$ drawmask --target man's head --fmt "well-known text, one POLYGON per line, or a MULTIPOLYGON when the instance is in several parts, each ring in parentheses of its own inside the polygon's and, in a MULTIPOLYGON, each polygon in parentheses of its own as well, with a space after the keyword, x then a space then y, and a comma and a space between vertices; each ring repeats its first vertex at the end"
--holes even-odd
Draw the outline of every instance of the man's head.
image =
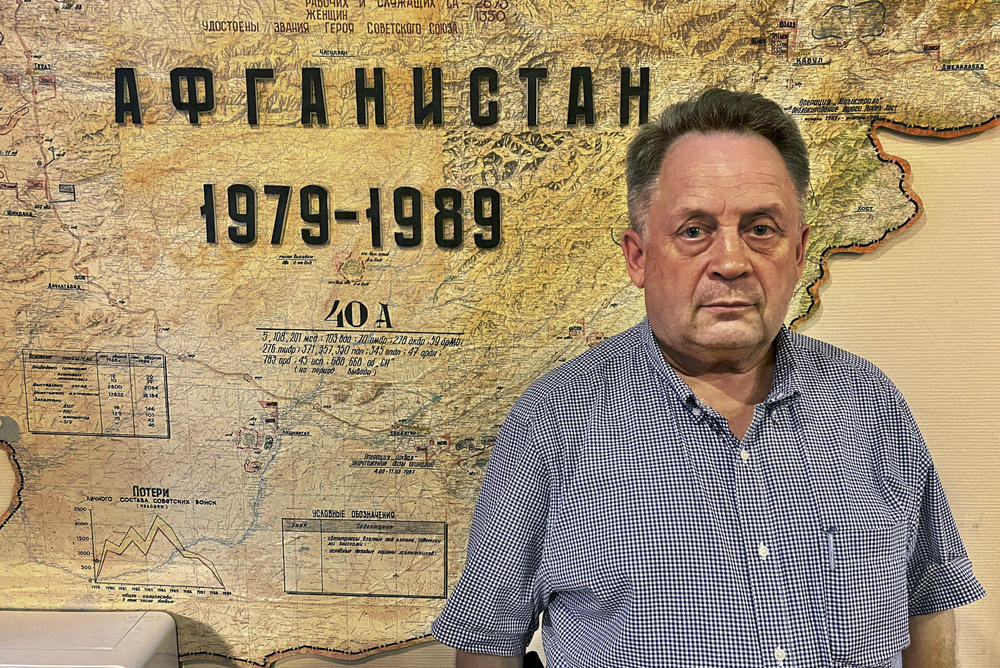
POLYGON ((808 229, 802 225, 802 203, 808 187, 808 162, 803 142, 793 122, 776 104, 759 96, 714 89, 667 109, 656 124, 644 126, 628 149, 627 165, 631 227, 623 236, 623 248, 631 280, 645 291, 646 308, 653 330, 672 364, 688 368, 745 369, 764 360, 785 315, 802 268, 808 229))
POLYGON ((671 145, 683 135, 691 133, 709 134, 716 133, 756 134, 772 143, 780 154, 796 189, 800 202, 804 207, 809 187, 810 170, 807 149, 796 124, 776 103, 758 94, 710 88, 693 98, 676 103, 666 108, 656 121, 643 125, 629 145, 626 157, 627 202, 630 225, 639 235, 644 235, 649 206, 664 158, 671 145))

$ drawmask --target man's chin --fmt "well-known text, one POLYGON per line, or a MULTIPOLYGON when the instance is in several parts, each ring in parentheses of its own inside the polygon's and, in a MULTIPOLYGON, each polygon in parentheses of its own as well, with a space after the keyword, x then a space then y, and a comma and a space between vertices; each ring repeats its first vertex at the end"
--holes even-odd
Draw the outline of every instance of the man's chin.
POLYGON ((721 351, 730 350, 734 351, 755 349, 764 344, 764 334, 761 328, 744 322, 725 322, 723 323, 716 323, 711 327, 699 332, 695 339, 695 343, 706 349, 721 351))

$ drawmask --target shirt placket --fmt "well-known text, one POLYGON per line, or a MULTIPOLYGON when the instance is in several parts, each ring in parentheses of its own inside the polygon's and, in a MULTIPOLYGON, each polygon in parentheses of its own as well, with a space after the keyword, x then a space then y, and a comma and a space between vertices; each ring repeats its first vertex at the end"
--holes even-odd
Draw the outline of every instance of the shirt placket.
POLYGON ((774 510, 764 478, 771 473, 764 468, 767 458, 762 456, 768 445, 767 438, 776 437, 773 427, 767 423, 772 414, 765 405, 757 405, 751 425, 742 442, 726 429, 731 452, 727 452, 735 468, 733 498, 740 531, 741 547, 756 620, 761 660, 760 665, 787 668, 798 664, 790 647, 791 631, 788 621, 787 593, 783 575, 784 567, 783 562, 790 557, 782 553, 774 510))

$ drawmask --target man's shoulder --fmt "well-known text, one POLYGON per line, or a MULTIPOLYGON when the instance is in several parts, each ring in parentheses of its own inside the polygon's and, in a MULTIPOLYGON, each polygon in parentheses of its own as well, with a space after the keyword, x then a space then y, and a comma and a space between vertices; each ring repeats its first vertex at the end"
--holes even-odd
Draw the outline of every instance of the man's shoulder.
POLYGON ((827 342, 799 333, 788 330, 787 341, 800 376, 804 380, 819 383, 842 383, 846 381, 880 387, 894 393, 897 391, 893 383, 879 367, 867 359, 827 342))
POLYGON ((562 401, 571 396, 589 395, 594 396, 610 383, 618 383, 629 380, 630 375, 645 358, 647 346, 643 335, 643 327, 648 325, 644 321, 635 326, 603 341, 588 350, 556 367, 533 382, 517 401, 514 408, 514 414, 524 414, 532 412, 539 406, 555 401, 562 401))

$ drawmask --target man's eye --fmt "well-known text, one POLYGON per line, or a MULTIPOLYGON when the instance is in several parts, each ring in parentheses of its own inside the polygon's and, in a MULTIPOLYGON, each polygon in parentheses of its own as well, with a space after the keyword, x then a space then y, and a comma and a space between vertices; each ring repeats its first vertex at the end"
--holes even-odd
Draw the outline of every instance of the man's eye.
POLYGON ((695 226, 685 228, 682 232, 682 236, 689 239, 696 239, 701 237, 704 232, 702 228, 695 226))
POLYGON ((769 236, 775 232, 772 227, 768 225, 764 224, 756 224, 751 228, 753 234, 758 237, 764 237, 769 236))

